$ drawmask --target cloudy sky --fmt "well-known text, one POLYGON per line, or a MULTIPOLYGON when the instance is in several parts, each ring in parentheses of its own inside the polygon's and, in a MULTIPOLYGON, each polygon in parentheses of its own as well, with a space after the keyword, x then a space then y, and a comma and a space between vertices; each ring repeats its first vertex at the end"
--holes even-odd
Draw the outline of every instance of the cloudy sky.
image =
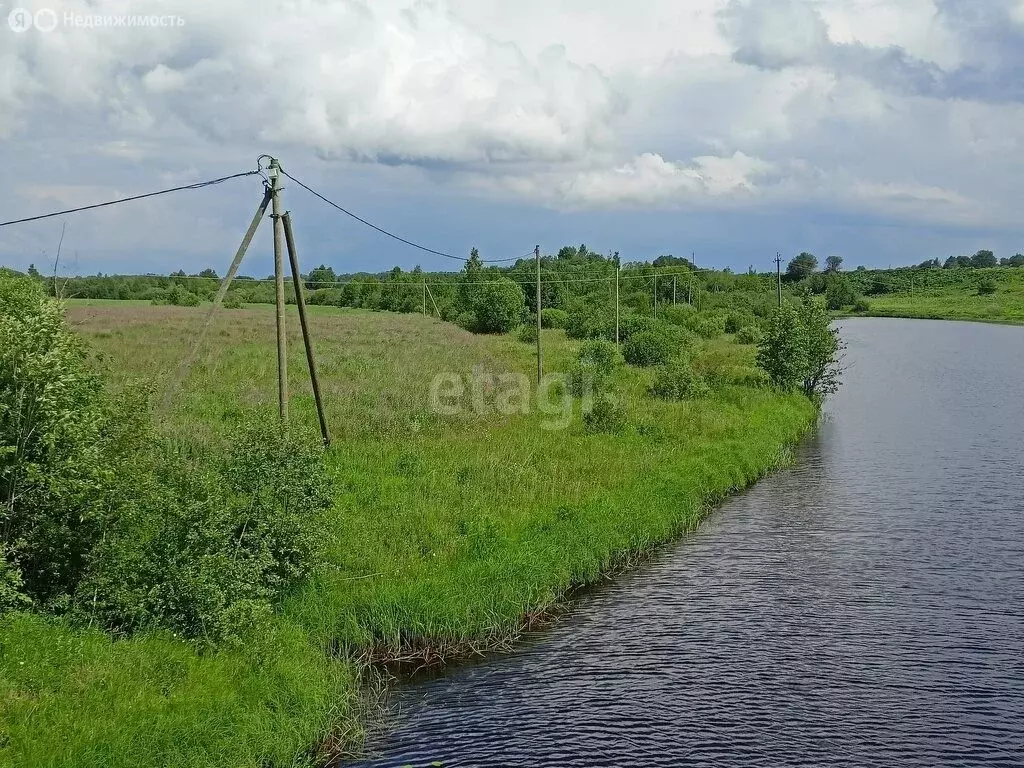
MULTIPOLYGON (((18 0, 28 11, 55 10, 57 29, 14 31, 6 21, 14 5, 0 7, 0 160, 7 180, 0 190, 0 221, 221 176, 255 167, 259 153, 275 154, 293 175, 374 222, 437 249, 462 254, 477 245, 486 259, 522 255, 538 243, 550 253, 569 241, 636 260, 695 253, 699 265, 770 269, 775 251, 843 255, 848 266, 902 264, 990 247, 1002 257, 1024 249, 1019 207, 1024 194, 1024 0, 455 0, 46 0, 18 0), (72 16, 173 14, 182 25, 147 27, 74 25, 72 16)), ((220 186, 68 217, 61 271, 131 273, 212 266, 222 273, 261 195, 261 181, 255 176, 220 186)), ((459 266, 381 238, 292 185, 284 191, 306 266, 324 261, 343 271, 459 266)), ((62 220, 0 228, 0 265, 52 264, 62 220)), ((270 227, 262 230, 243 272, 265 275, 270 269, 270 227)))

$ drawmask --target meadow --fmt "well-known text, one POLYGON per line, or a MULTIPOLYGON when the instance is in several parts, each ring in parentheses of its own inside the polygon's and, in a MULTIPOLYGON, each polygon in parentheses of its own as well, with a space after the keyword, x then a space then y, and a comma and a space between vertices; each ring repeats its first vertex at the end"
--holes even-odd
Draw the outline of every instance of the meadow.
MULTIPOLYGON (((627 411, 623 430, 593 435, 583 428, 577 402, 565 422, 557 396, 546 413, 535 403, 511 413, 498 405, 504 394, 490 374, 534 375, 533 347, 510 335, 478 335, 428 316, 321 307, 310 309, 333 444, 326 457, 334 490, 333 535, 327 566, 282 600, 264 637, 246 645, 203 650, 168 633, 146 633, 115 641, 103 632, 19 612, 0 617, 0 763, 21 766, 280 766, 316 764, 358 749, 375 662, 434 664, 476 653, 509 649, 523 630, 554 619, 578 588, 643 559, 652 549, 694 528, 718 501, 787 461, 788 448, 815 423, 817 408, 801 394, 782 394, 766 386, 754 363, 754 348, 726 336, 701 341, 693 365, 717 381, 709 396, 677 403, 649 397, 652 370, 620 366, 613 385, 627 411), (439 373, 460 376, 468 385, 458 407, 442 414, 430 402, 431 387, 439 373)), ((142 378, 161 396, 171 386, 174 397, 162 429, 215 442, 229 440, 240 412, 256 408, 276 417, 274 314, 270 306, 220 312, 195 365, 179 389, 174 376, 206 314, 201 309, 130 302, 70 301, 68 319, 89 342, 113 387, 142 378)), ((295 314, 289 317, 291 419, 316 435, 316 418, 295 314)), ((543 331, 546 371, 568 370, 580 345, 559 330, 543 331)))
POLYGON ((976 321, 1013 324, 1024 324, 1024 269, 1019 267, 966 270, 926 270, 868 273, 884 286, 891 282, 895 287, 889 292, 868 296, 869 310, 863 314, 877 316, 976 321), (986 278, 992 281, 995 292, 988 294, 979 291, 979 282, 986 278), (940 278, 950 271, 957 273, 948 280, 928 282, 934 272, 940 278))

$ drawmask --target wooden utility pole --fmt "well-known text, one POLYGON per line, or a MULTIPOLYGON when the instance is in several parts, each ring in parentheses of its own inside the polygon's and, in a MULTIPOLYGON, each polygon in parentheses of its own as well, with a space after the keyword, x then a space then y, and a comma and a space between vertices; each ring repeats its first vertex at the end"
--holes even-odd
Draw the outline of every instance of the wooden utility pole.
POLYGON ((424 275, 422 286, 422 313, 424 316, 427 314, 426 295, 426 281, 424 275))
POLYGON ((304 295, 304 287, 302 281, 298 257, 291 224, 290 212, 286 212, 283 216, 283 227, 289 258, 298 311, 313 392, 324 445, 329 446, 331 442, 322 398, 311 335, 308 325, 304 295))
POLYGON ((653 297, 654 301, 654 317, 657 318, 658 308, 658 274, 655 270, 654 275, 654 293, 653 297))
POLYGON ((782 259, 781 254, 777 252, 777 255, 775 260, 777 265, 777 283, 778 305, 780 309, 782 306, 782 292, 781 269, 781 263, 782 259))
POLYGON ((620 345, 620 302, 619 304, 620 290, 619 282, 620 276, 620 261, 618 252, 615 252, 615 259, 616 272, 615 277, 615 309, 616 327, 615 334, 616 345, 620 345))
POLYGON ((285 310, 286 306, 284 277, 281 208, 280 195, 280 165, 278 160, 272 158, 269 165, 270 185, 272 200, 272 217, 274 228, 274 255, 276 298, 276 320, 279 396, 279 412, 282 423, 287 422, 288 413, 287 348, 285 310))
POLYGON ((541 270, 540 253, 539 244, 535 248, 536 274, 536 304, 537 338, 536 342, 537 350, 537 375, 538 385, 540 384, 543 376, 542 349, 541 338, 542 321, 541 316, 542 309, 541 304, 541 270))
POLYGON ((673 275, 672 286, 672 302, 674 306, 676 303, 676 275, 673 275))

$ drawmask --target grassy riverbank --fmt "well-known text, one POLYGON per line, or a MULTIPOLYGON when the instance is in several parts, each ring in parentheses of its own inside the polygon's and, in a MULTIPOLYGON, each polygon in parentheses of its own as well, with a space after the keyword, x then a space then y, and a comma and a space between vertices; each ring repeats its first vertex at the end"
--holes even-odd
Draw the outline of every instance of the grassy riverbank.
MULTIPOLYGON (((282 602, 269 634, 244 646, 200 654, 170 635, 149 635, 112 643, 104 634, 24 615, 6 616, 0 623, 0 763, 23 766, 285 766, 323 756, 311 747, 342 748, 358 737, 358 672, 361 659, 428 659, 511 643, 527 622, 543 617, 573 589, 697 525, 709 505, 780 464, 789 446, 813 424, 816 411, 806 398, 754 386, 753 349, 722 338, 703 342, 695 363, 724 382, 706 399, 673 404, 648 397, 651 371, 623 367, 615 375, 615 389, 627 397, 627 426, 620 434, 586 434, 576 409, 564 429, 545 429, 562 421, 562 414, 537 410, 505 416, 492 407, 500 392, 482 389, 483 409, 466 406, 457 415, 441 416, 428 406, 430 383, 438 373, 532 372, 532 348, 507 336, 476 336, 426 317, 315 308, 313 320, 329 416, 337 440, 328 457, 335 489, 335 533, 328 567, 282 602)), ((264 308, 222 313, 166 427, 225 440, 242 406, 273 404, 276 397, 272 310, 264 308)), ((201 321, 201 311, 174 307, 71 306, 70 319, 102 355, 101 364, 114 379, 141 375, 163 391, 201 321)), ((293 332, 289 351, 293 417, 313 430, 315 421, 299 337, 293 332)), ((546 370, 567 370, 578 346, 559 331, 544 331, 546 370)))
MULTIPOLYGON (((924 269, 914 280, 896 272, 879 273, 883 285, 890 281, 895 286, 890 293, 868 296, 870 310, 864 314, 874 316, 977 321, 1013 324, 1024 324, 1024 269, 1018 267, 969 270, 956 270, 960 279, 944 284, 930 285, 927 280, 933 271, 924 269), (988 279, 995 292, 988 294, 979 291, 979 283, 988 279), (901 280, 890 280, 890 275, 897 275, 901 280)), ((942 278, 946 270, 934 270, 942 278)))

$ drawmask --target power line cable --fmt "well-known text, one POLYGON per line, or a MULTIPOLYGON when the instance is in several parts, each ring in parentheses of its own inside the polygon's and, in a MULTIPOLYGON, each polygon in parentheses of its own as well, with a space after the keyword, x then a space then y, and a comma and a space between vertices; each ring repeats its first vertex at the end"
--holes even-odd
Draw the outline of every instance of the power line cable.
MULTIPOLYGON (((463 262, 467 261, 466 257, 461 257, 427 247, 402 237, 378 226, 350 211, 316 191, 281 168, 280 170, 282 174, 322 201, 348 216, 380 233, 397 241, 427 253, 463 262)), ((487 264, 516 262, 533 256, 533 251, 522 256, 508 259, 495 259, 481 260, 481 263, 487 264)))
POLYGON ((19 219, 4 222, 0 222, 0 227, 36 221, 83 211, 91 210, 158 196, 180 191, 195 190, 219 184, 231 180, 261 174, 261 171, 249 171, 206 181, 158 191, 80 207, 19 219))

